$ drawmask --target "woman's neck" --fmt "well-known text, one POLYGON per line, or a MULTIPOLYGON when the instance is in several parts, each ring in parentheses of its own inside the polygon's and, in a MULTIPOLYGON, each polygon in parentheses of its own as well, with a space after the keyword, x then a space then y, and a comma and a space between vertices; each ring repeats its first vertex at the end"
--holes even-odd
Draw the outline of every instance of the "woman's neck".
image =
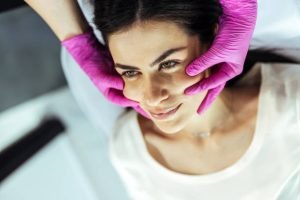
POLYGON ((181 131, 181 135, 186 138, 190 138, 194 139, 200 136, 200 139, 203 140, 215 139, 221 131, 226 131, 226 127, 230 126, 234 122, 235 118, 235 114, 233 108, 233 103, 232 105, 233 100, 232 91, 229 89, 224 89, 221 93, 206 111, 200 115, 194 115, 190 121, 185 128, 181 131), (202 138, 201 133, 206 133, 202 138))
POLYGON ((234 114, 232 106, 232 100, 233 98, 231 89, 225 88, 221 93, 207 110, 203 114, 199 115, 195 113, 189 120, 188 124, 180 132, 173 134, 168 134, 162 133, 154 124, 154 131, 158 133, 164 137, 168 139, 175 140, 190 139, 195 140, 199 139, 203 140, 203 137, 197 138, 201 132, 205 134, 206 133, 210 133, 206 140, 216 139, 217 135, 217 131, 220 131, 220 128, 224 129, 224 128, 232 123, 234 118, 234 114))

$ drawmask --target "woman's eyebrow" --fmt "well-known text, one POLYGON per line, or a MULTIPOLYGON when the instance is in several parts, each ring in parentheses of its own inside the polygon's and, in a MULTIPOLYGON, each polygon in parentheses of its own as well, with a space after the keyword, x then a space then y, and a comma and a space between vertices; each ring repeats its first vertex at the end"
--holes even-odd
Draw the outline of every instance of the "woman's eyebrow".
MULTIPOLYGON (((186 49, 188 47, 184 46, 186 47, 182 47, 172 48, 168 50, 161 54, 158 58, 153 61, 150 65, 152 67, 158 63, 164 60, 172 54, 179 51, 186 49)), ((125 65, 117 63, 115 64, 115 68, 118 68, 132 70, 138 70, 139 68, 137 67, 125 65)))

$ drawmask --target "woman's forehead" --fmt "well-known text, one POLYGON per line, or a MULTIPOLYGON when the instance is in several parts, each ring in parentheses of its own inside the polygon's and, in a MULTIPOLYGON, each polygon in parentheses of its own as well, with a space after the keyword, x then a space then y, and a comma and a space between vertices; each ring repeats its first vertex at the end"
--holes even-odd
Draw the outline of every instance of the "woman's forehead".
POLYGON ((108 39, 109 47, 112 49, 116 48, 120 49, 125 48, 133 48, 137 47, 142 48, 152 48, 150 47, 156 48, 156 46, 168 45, 179 44, 187 44, 190 38, 177 24, 170 22, 154 22, 150 23, 134 25, 130 28, 125 31, 121 31, 117 33, 111 34, 108 39))
POLYGON ((109 40, 109 48, 111 52, 112 56, 120 62, 135 59, 135 57, 143 57, 147 56, 152 57, 157 57, 159 53, 160 53, 168 49, 175 48, 181 46, 194 47, 197 37, 193 37, 189 36, 181 30, 179 26, 173 23, 161 22, 154 22, 140 25, 136 25, 129 29, 125 31, 110 35, 109 40))

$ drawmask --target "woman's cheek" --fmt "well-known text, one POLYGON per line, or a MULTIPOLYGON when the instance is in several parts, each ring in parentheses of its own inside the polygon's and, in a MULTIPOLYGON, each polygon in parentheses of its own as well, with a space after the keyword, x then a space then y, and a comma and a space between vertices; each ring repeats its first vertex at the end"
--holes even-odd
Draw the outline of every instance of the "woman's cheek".
POLYGON ((178 86, 182 88, 180 89, 184 92, 186 88, 187 88, 197 83, 202 79, 205 77, 205 72, 203 72, 198 75, 194 76, 190 76, 185 73, 185 68, 176 79, 178 80, 178 86))
POLYGON ((125 85, 123 91, 123 95, 128 99, 135 101, 139 101, 140 97, 139 99, 139 89, 137 88, 137 84, 129 83, 128 84, 125 80, 125 85))

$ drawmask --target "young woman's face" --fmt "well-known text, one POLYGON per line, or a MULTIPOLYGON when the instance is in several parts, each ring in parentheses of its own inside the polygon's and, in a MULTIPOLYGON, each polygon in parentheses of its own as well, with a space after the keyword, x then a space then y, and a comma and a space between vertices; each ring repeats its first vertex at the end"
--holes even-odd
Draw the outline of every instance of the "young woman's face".
POLYGON ((189 119, 197 117, 197 110, 207 92, 203 92, 196 95, 190 96, 185 95, 184 90, 188 87, 198 82, 203 78, 208 76, 207 71, 193 77, 188 76, 185 72, 185 67, 206 50, 199 40, 197 36, 189 36, 180 29, 175 23, 167 22, 157 22, 153 21, 145 24, 138 24, 125 31, 110 35, 108 38, 108 45, 115 64, 116 70, 122 77, 125 83, 123 93, 129 99, 139 102, 141 107, 151 118, 157 127, 162 131, 166 133, 175 133, 181 130, 188 123, 189 119), (161 120, 155 118, 151 116, 150 112, 165 110, 176 107, 182 104, 175 114, 165 119, 161 120), (163 53, 170 51, 166 56, 160 57, 163 53))

